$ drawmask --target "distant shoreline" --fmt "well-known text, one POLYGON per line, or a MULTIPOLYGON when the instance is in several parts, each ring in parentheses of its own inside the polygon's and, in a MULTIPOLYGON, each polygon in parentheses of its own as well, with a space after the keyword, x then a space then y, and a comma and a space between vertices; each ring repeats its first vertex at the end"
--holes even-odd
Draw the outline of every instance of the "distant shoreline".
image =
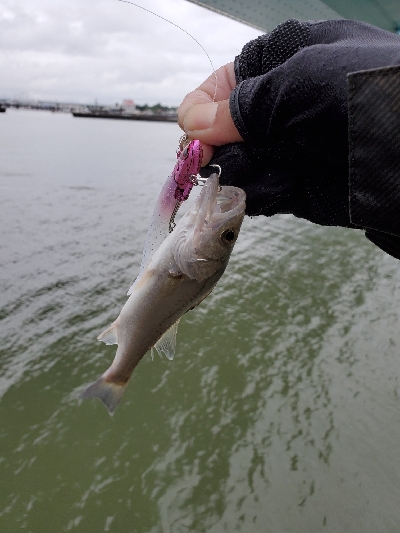
POLYGON ((72 112, 73 117, 92 118, 104 118, 108 119, 129 120, 149 121, 170 122, 177 122, 177 115, 155 114, 135 114, 127 115, 107 113, 100 113, 72 112))

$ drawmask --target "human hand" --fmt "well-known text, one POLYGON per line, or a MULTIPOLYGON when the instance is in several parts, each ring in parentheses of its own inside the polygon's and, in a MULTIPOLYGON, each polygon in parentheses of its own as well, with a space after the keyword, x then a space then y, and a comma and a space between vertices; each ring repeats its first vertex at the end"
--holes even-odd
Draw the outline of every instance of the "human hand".
POLYGON ((185 97, 178 110, 178 124, 190 138, 200 140, 203 148, 202 166, 207 165, 211 159, 214 151, 213 146, 219 146, 243 140, 238 131, 232 119, 229 106, 229 97, 236 84, 234 69, 234 63, 229 63, 221 67, 206 80, 196 89, 185 97))
MULTIPOLYGON (((212 76, 195 91, 186 97, 179 110, 181 126, 192 136, 216 147, 211 162, 222 167, 221 184, 238 186, 245 190, 247 197, 247 215, 287 213, 324 225, 354 226, 350 219, 349 200, 348 88, 348 74, 400 63, 400 40, 398 36, 366 24, 347 20, 303 22, 291 20, 279 26, 272 32, 248 43, 236 60, 218 71, 218 78, 221 82, 216 99, 217 103, 211 103, 216 82, 212 76), (191 117, 201 120, 196 112, 201 109, 210 110, 210 114, 204 113, 202 124, 191 123, 191 117), (219 126, 218 116, 224 126, 219 126)), ((206 147, 205 163, 209 160, 210 150, 206 147)), ((205 176, 210 169, 206 167, 200 172, 205 176)))

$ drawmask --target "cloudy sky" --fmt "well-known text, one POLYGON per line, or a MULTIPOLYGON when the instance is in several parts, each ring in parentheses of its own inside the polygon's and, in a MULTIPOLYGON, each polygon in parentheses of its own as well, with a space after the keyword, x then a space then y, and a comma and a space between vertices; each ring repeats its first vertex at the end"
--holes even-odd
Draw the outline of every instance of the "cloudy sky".
MULTIPOLYGON (((132 98, 137 104, 161 102, 168 105, 178 105, 185 94, 202 82, 212 71, 206 55, 190 37, 174 26, 134 6, 114 0, 0 0, 0 98, 25 98, 92 103, 97 99, 99 104, 109 104, 132 98)), ((256 30, 183 0, 137 0, 138 3, 179 25, 196 38, 208 52, 216 68, 234 58, 245 43, 260 34, 256 30)))

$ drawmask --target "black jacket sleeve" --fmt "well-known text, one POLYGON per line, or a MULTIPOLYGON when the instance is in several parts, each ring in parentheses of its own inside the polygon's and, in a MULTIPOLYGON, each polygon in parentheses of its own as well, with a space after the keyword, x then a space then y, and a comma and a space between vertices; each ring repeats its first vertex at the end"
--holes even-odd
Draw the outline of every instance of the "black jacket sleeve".
POLYGON ((248 215, 290 213, 316 223, 366 229, 366 236, 387 252, 400 259, 400 69, 400 37, 369 25, 353 21, 334 21, 312 22, 287 21, 271 33, 248 43, 235 61, 235 72, 238 84, 231 94, 230 107, 234 122, 245 142, 222 147, 217 150, 212 162, 220 164, 224 170, 220 182, 243 187, 248 199, 248 215))

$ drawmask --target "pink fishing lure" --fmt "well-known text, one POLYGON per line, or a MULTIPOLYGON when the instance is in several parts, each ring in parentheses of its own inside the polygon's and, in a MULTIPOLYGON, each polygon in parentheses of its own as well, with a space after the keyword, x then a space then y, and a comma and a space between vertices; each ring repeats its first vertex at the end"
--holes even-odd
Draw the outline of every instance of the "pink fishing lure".
POLYGON ((200 141, 194 140, 182 148, 180 147, 177 152, 177 162, 172 172, 172 176, 177 185, 174 194, 174 198, 179 202, 186 201, 194 185, 193 176, 196 176, 200 170, 202 157, 202 149, 200 141))
MULTIPOLYGON (((202 158, 202 147, 200 141, 194 140, 187 142, 186 136, 184 136, 177 151, 177 161, 171 174, 166 181, 161 190, 156 203, 148 230, 144 247, 139 275, 135 283, 139 278, 155 252, 167 236, 176 213, 181 203, 188 198, 193 187, 196 182, 196 176, 200 170, 202 158)), ((133 285, 127 294, 130 295, 133 285)))

